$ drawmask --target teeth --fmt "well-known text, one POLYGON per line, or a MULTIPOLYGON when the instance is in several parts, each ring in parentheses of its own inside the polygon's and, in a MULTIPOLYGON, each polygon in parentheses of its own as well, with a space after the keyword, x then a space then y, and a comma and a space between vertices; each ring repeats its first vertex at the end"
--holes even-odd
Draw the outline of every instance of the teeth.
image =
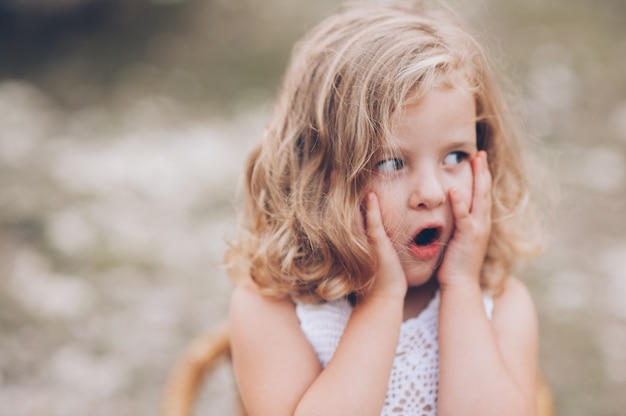
POLYGON ((421 231, 414 239, 414 241, 416 245, 427 245, 431 243, 436 239, 438 231, 434 228, 429 228, 421 231))

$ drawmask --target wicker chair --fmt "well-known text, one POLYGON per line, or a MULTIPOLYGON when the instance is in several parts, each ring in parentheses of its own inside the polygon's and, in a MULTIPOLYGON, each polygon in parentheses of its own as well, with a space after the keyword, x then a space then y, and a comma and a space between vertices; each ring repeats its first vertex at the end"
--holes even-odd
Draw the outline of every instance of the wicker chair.
MULTIPOLYGON (((194 406, 204 379, 222 358, 230 358, 230 350, 229 333, 227 325, 222 325, 215 331, 200 336, 191 342, 179 359, 172 370, 164 393, 162 407, 162 416, 189 416, 193 415, 194 406)), ((538 407, 537 416, 555 416, 555 409, 551 391, 544 377, 540 373, 537 385, 537 401, 538 407)), ((240 403, 239 410, 239 415, 246 415, 240 403)))

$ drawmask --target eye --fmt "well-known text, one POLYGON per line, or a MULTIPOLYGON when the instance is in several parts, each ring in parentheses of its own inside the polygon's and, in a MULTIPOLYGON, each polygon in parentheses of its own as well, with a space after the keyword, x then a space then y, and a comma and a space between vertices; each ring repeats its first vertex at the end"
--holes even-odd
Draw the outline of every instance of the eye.
POLYGON ((455 165, 459 164, 468 158, 470 156, 466 153, 461 151, 456 151, 450 153, 445 156, 444 160, 444 164, 447 165, 455 165))
POLYGON ((389 158, 376 163, 375 167, 376 171, 384 173, 392 172, 400 170, 404 167, 404 163, 402 159, 398 158, 389 158))

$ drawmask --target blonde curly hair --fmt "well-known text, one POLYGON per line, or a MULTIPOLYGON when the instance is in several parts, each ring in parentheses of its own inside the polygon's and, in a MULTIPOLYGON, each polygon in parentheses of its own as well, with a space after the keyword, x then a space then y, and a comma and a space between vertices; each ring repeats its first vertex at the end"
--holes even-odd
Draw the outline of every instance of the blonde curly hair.
POLYGON ((226 254, 232 276, 249 275, 264 294, 318 302, 368 293, 377 259, 370 249, 364 230, 361 204, 371 173, 372 157, 390 135, 393 114, 409 101, 417 101, 434 88, 459 87, 469 90, 475 98, 477 113, 477 146, 488 153, 493 181, 492 231, 481 275, 481 287, 497 290, 509 274, 516 259, 532 252, 534 239, 526 233, 534 222, 528 196, 528 177, 522 156, 522 143, 483 48, 450 10, 415 4, 409 6, 365 6, 345 8, 314 27, 294 48, 273 115, 262 140, 251 153, 247 162, 244 181, 244 202, 240 232, 226 254))

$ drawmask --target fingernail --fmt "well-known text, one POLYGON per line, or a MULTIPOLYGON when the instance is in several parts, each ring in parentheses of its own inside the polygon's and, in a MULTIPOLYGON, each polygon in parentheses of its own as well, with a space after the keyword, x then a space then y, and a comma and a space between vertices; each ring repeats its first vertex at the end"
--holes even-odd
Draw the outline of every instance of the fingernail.
POLYGON ((485 151, 481 151, 481 153, 479 159, 480 167, 485 168, 485 167, 487 163, 487 156, 485 151))

